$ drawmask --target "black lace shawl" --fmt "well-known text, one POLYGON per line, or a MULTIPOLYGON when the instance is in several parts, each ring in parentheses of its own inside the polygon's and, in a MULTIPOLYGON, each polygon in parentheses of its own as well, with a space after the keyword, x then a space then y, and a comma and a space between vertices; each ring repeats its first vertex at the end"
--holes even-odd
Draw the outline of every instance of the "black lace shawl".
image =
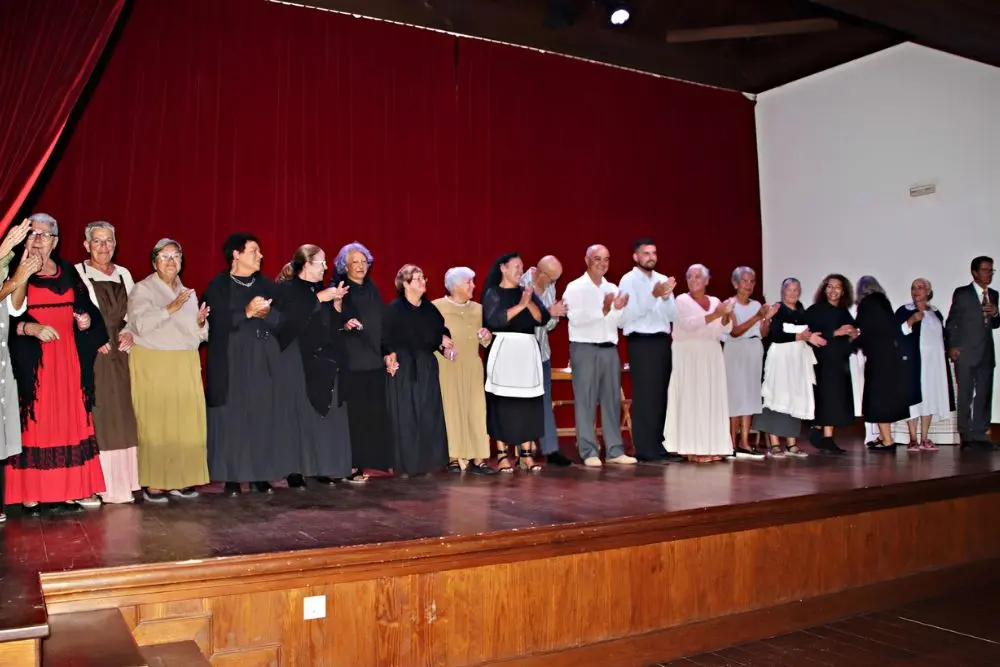
MULTIPOLYGON (((55 258, 60 271, 56 278, 40 278, 36 275, 29 278, 29 285, 51 289, 57 294, 63 294, 72 289, 74 296, 74 312, 89 314, 91 326, 85 331, 79 331, 74 324, 74 336, 79 359, 81 387, 86 411, 89 417, 95 402, 94 379, 94 365, 99 348, 108 342, 108 336, 103 319, 97 307, 93 305, 86 287, 71 264, 55 258)), ((42 364, 42 343, 37 337, 16 334, 19 323, 37 323, 37 319, 31 315, 33 307, 29 297, 28 308, 24 314, 11 318, 11 327, 9 341, 12 369, 18 389, 21 425, 24 429, 29 419, 36 420, 35 405, 37 399, 38 371, 42 364)), ((64 336, 67 332, 58 332, 64 336)))

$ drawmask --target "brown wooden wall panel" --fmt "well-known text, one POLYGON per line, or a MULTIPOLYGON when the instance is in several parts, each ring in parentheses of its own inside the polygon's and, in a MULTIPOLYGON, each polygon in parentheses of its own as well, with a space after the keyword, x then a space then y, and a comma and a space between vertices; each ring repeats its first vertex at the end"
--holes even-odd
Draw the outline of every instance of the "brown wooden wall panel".
MULTIPOLYGON (((134 631, 141 643, 195 639, 215 665, 278 664, 283 666, 380 667, 388 665, 472 665, 622 638, 859 588, 920 573, 1000 557, 1000 531, 995 531, 995 511, 1000 494, 993 493, 813 520, 688 538, 580 553, 575 547, 568 553, 552 555, 551 545, 539 545, 539 558, 477 566, 464 560, 452 569, 352 580, 301 572, 297 579, 272 580, 273 590, 243 589, 238 578, 201 582, 170 593, 198 594, 186 600, 146 604, 123 611, 137 621, 134 631), (304 596, 327 595, 326 619, 302 621, 304 596), (251 657, 240 663, 243 650, 251 657)), ((59 601, 50 602, 49 613, 58 613, 62 604, 78 609, 82 599, 59 601)), ((93 603, 116 598, 114 590, 93 603)))
POLYGON ((241 651, 215 654, 211 659, 212 667, 278 667, 282 665, 280 647, 272 646, 241 651))
POLYGON ((40 640, 36 639, 27 639, 0 643, 0 667, 39 667, 40 663, 40 640))

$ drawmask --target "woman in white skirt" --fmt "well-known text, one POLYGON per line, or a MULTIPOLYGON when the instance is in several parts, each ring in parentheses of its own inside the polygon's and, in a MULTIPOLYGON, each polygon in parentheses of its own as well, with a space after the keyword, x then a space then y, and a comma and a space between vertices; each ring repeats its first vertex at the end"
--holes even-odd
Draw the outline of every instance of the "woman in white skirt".
POLYGON ((733 298, 723 302, 704 293, 711 275, 705 265, 695 264, 688 269, 686 276, 689 292, 676 297, 677 312, 673 332, 673 366, 668 392, 664 448, 696 462, 719 461, 732 454, 733 447, 728 430, 729 413, 726 368, 720 342, 721 336, 732 329, 733 298))
POLYGON ((900 307, 896 312, 896 319, 900 322, 904 336, 902 343, 911 391, 910 419, 906 422, 909 432, 908 451, 933 451, 939 448, 927 437, 932 421, 945 419, 950 416, 954 400, 951 390, 944 335, 944 319, 942 313, 929 303, 934 294, 930 282, 923 278, 918 278, 911 283, 911 297, 913 301, 900 307), (920 423, 918 440, 917 425, 918 418, 920 423))
POLYGON ((734 444, 734 453, 737 458, 764 458, 764 454, 751 447, 749 440, 749 433, 753 416, 761 413, 762 407, 761 388, 763 365, 763 346, 760 338, 767 335, 771 317, 777 309, 762 305, 757 301, 750 298, 756 285, 755 272, 750 267, 742 266, 733 271, 731 280, 736 292, 734 297, 732 318, 733 324, 731 332, 725 336, 723 349, 727 379, 731 439, 734 444))

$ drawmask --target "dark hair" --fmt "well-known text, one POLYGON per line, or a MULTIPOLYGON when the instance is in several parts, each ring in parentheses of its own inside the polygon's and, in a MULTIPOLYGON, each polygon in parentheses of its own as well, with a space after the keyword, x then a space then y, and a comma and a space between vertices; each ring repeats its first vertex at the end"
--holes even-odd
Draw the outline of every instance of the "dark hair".
POLYGON ((245 249, 247 243, 252 242, 259 243, 259 239, 253 235, 248 233, 239 232, 231 234, 224 243, 223 248, 223 252, 226 264, 231 266, 234 252, 242 253, 245 249))
POLYGON ((286 263, 276 278, 276 282, 283 282, 289 280, 297 276, 308 262, 312 261, 317 254, 322 251, 320 247, 312 244, 304 244, 296 250, 291 261, 286 263))
POLYGON ((978 256, 972 260, 970 268, 973 273, 978 271, 983 263, 994 263, 994 261, 991 257, 985 256, 978 256))
POLYGON ((655 242, 652 238, 648 237, 640 237, 634 242, 633 249, 634 254, 639 251, 641 247, 649 245, 656 246, 655 242))
POLYGON ((839 301, 836 305, 841 308, 849 308, 853 303, 853 290, 851 284, 843 274, 833 274, 829 274, 825 277, 814 295, 814 304, 826 301, 825 292, 827 286, 831 280, 838 280, 842 286, 842 294, 839 301))
POLYGON ((496 259, 493 265, 488 273, 483 285, 483 292, 491 288, 498 287, 502 281, 502 274, 501 267, 513 259, 522 257, 518 252, 511 252, 502 255, 496 259))

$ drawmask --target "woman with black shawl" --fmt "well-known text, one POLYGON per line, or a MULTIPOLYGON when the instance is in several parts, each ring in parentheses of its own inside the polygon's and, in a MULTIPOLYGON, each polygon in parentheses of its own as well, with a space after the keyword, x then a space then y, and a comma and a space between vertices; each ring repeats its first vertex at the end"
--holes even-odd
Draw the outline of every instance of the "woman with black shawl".
POLYGON ((12 294, 12 307, 18 310, 27 298, 28 306, 24 314, 12 318, 11 360, 18 389, 22 432, 22 452, 6 461, 5 500, 9 503, 21 503, 28 514, 37 514, 44 510, 74 512, 85 506, 100 506, 96 494, 105 491, 105 486, 91 414, 94 406, 94 363, 99 349, 109 341, 103 320, 76 271, 54 253, 58 243, 58 222, 47 214, 36 214, 31 217, 31 230, 22 260, 28 257, 41 258, 41 269, 12 294))
POLYGON ((347 289, 342 285, 323 289, 322 280, 327 268, 325 252, 318 246, 307 244, 298 248, 290 262, 286 264, 278 278, 276 298, 283 316, 277 336, 282 351, 277 380, 280 407, 278 415, 279 423, 285 424, 286 438, 297 451, 299 462, 297 472, 288 476, 289 488, 306 489, 305 477, 314 477, 319 484, 332 485, 335 479, 350 475, 351 453, 347 411, 338 395, 338 349, 343 323, 342 302, 347 289))
POLYGON ((343 301, 344 334, 343 339, 344 354, 340 369, 342 399, 346 401, 352 449, 352 474, 345 481, 359 484, 368 480, 365 469, 389 471, 394 465, 394 449, 386 393, 386 366, 382 349, 383 325, 385 307, 378 289, 370 277, 369 270, 374 260, 368 249, 360 243, 354 242, 342 247, 335 260, 335 274, 331 285, 339 285, 342 281, 348 289, 343 301))

